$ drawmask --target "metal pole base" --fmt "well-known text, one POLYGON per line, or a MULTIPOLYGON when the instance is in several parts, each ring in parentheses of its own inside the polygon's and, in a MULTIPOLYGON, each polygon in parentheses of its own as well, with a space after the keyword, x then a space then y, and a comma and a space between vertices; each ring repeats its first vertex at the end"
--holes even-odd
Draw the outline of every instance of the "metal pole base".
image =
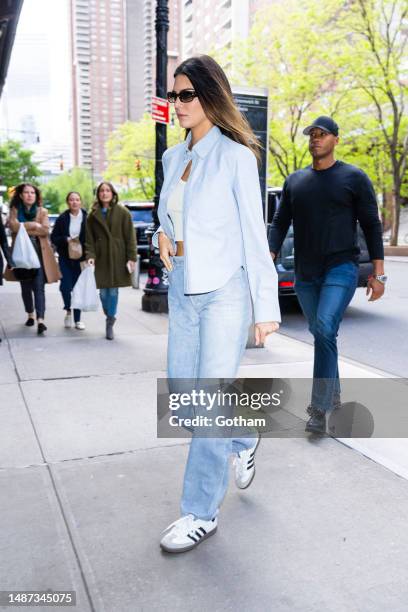
POLYGON ((133 273, 131 275, 132 288, 135 289, 139 289, 140 285, 140 277, 141 259, 141 255, 138 254, 135 269, 133 273))
POLYGON ((151 294, 144 294, 142 297, 142 310, 146 312, 155 313, 168 313, 168 308, 167 293, 160 294, 158 293, 153 293, 151 294))

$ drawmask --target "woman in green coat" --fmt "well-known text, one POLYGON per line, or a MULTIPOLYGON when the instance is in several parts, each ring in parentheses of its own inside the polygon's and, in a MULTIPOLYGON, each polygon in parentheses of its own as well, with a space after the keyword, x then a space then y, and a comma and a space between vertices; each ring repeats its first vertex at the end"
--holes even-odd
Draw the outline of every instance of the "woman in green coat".
POLYGON ((87 219, 86 230, 86 256, 89 264, 95 266, 95 278, 106 319, 106 338, 110 340, 114 339, 113 328, 116 318, 118 299, 118 287, 131 286, 131 274, 134 270, 137 257, 137 253, 135 233, 130 213, 126 208, 118 203, 118 195, 112 184, 108 182, 103 182, 97 187, 95 203, 87 219))

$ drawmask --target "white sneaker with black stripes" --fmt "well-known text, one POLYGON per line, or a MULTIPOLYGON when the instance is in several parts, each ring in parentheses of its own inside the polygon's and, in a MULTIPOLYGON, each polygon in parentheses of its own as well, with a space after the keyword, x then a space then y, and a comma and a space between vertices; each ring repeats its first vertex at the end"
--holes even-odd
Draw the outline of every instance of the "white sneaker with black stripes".
POLYGON ((189 514, 182 517, 171 524, 163 531, 164 535, 161 540, 160 545, 163 550, 170 553, 181 553, 190 550, 215 533, 217 529, 217 516, 210 521, 206 521, 196 518, 193 515, 189 514))
POLYGON ((233 463, 235 474, 235 482, 238 488, 243 489, 247 488, 252 482, 255 475, 255 456, 256 450, 260 441, 260 437, 258 437, 255 444, 252 448, 242 451, 234 457, 233 463))

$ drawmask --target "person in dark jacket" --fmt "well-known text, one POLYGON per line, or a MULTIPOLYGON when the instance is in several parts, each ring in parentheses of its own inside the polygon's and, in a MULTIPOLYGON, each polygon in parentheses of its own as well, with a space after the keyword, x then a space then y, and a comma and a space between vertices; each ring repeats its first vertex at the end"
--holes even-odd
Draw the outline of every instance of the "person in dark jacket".
MULTIPOLYGON (((14 262, 13 262, 10 249, 8 245, 5 229, 3 224, 1 212, 0 213, 0 285, 4 284, 3 283, 3 274, 4 266, 3 253, 8 266, 11 270, 14 266, 14 262)), ((1 337, 0 340, 1 343, 1 337)))
POLYGON ((326 431, 326 412, 341 406, 338 363, 337 336, 344 313, 357 288, 359 272, 358 266, 359 252, 356 223, 359 222, 364 233, 373 266, 373 276, 368 280, 367 291, 370 302, 379 299, 383 294, 387 278, 384 273, 384 254, 381 223, 374 189, 367 175, 357 167, 335 159, 334 151, 339 141, 339 127, 331 117, 320 116, 302 132, 309 137, 309 148, 312 158, 312 165, 291 174, 285 181, 279 208, 275 214, 269 232, 269 246, 273 259, 278 254, 289 227, 293 219, 295 268, 295 287, 296 293, 314 339, 314 364, 312 398, 307 411, 310 416, 305 431, 320 434, 326 431))
POLYGON ((84 330, 85 326, 81 319, 81 311, 77 309, 73 309, 73 320, 72 322, 71 299, 72 291, 81 273, 81 267, 80 262, 85 260, 85 236, 87 213, 82 207, 81 195, 77 192, 73 191, 68 193, 66 200, 68 209, 61 214, 56 221, 51 236, 51 240, 57 249, 59 257, 59 263, 62 276, 60 288, 66 313, 64 320, 64 324, 65 328, 72 328, 73 321, 76 329, 80 330, 84 330), (71 248, 75 245, 75 249, 71 248))
POLYGON ((136 238, 131 216, 128 209, 118 203, 118 195, 112 184, 107 182, 102 182, 98 187, 96 193, 96 200, 87 220, 86 235, 86 256, 89 265, 94 265, 96 285, 100 290, 100 297, 106 318, 106 337, 109 341, 114 339, 113 328, 116 318, 118 299, 118 287, 131 286, 131 272, 134 271, 137 258, 136 238))

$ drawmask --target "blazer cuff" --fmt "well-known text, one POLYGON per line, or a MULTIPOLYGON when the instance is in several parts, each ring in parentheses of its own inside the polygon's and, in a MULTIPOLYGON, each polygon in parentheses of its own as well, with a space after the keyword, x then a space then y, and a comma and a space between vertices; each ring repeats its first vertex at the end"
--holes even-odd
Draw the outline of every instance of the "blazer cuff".
POLYGON ((281 323, 281 314, 280 310, 278 296, 273 300, 263 301, 254 304, 254 323, 275 322, 281 323))
POLYGON ((159 247, 158 241, 159 235, 160 233, 164 232, 164 231, 160 225, 159 227, 152 237, 152 244, 157 250, 159 247))

